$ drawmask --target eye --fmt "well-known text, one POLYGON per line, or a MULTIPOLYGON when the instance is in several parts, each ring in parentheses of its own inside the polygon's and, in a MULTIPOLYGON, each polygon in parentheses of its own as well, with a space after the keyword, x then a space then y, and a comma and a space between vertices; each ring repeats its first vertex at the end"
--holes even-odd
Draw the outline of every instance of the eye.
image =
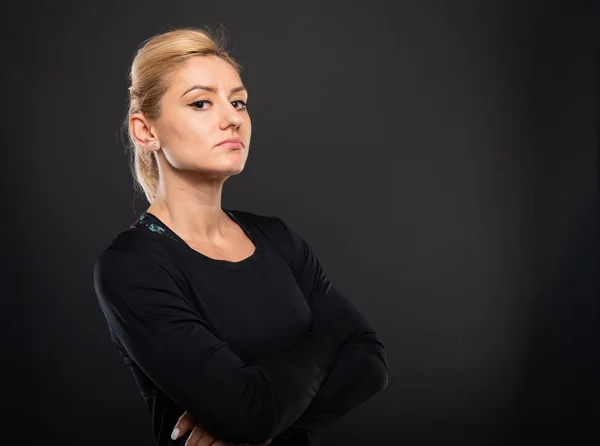
POLYGON ((233 101, 233 103, 240 103, 242 104, 241 107, 236 108, 239 110, 246 110, 247 108, 247 103, 245 101, 241 100, 235 100, 237 101, 233 101))
POLYGON ((196 104, 202 104, 210 102, 211 101, 205 100, 198 100, 188 105, 197 110, 206 110, 206 108, 203 108, 196 104))
MULTIPOLYGON (((207 109, 207 107, 202 107, 206 103, 210 103, 210 101, 206 100, 198 100, 188 105, 197 110, 202 111, 207 109)), ((239 103, 242 105, 238 107, 236 107, 238 111, 239 110, 242 111, 247 109, 247 104, 245 101, 239 100, 235 100, 237 101, 232 101, 232 104, 239 103)))

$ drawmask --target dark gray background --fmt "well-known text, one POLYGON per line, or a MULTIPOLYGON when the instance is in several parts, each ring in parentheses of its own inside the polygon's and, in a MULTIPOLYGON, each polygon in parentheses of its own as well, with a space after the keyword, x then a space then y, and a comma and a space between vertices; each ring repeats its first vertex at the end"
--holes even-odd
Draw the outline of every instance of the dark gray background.
POLYGON ((151 35, 176 27, 223 23, 230 39, 228 48, 245 67, 241 77, 248 87, 253 133, 246 170, 225 183, 223 205, 283 218, 307 239, 335 284, 364 312, 386 345, 391 371, 389 387, 322 432, 322 445, 497 445, 596 442, 600 440, 598 249, 598 5, 590 1, 446 1, 290 2, 286 1, 150 2, 15 3, 11 14, 3 14, 3 150, 0 185, 4 191, 2 229, 3 293, 2 306, 4 438, 15 444, 106 445, 152 445, 150 417, 126 365, 114 349, 93 290, 92 265, 100 251, 148 207, 141 194, 136 195, 118 130, 126 111, 127 73, 136 47, 151 35))

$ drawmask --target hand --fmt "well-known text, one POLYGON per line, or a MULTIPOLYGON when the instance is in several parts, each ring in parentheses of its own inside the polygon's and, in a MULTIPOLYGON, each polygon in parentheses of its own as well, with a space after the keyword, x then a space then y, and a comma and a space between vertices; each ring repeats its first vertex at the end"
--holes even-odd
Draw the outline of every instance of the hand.
POLYGON ((181 437, 186 432, 192 428, 192 433, 186 441, 185 446, 267 446, 273 441, 270 439, 265 442, 255 445, 253 445, 246 443, 241 444, 225 443, 217 440, 207 432, 203 430, 202 426, 196 422, 190 414, 186 411, 178 420, 178 421, 174 427, 180 430, 176 438, 181 437))

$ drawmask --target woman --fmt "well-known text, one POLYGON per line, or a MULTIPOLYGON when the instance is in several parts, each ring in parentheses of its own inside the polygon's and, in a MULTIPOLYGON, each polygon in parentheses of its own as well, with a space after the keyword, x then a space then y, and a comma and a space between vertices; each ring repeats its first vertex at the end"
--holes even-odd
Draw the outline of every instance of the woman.
POLYGON ((130 105, 126 123, 132 145, 134 173, 151 206, 128 228, 118 234, 98 257, 94 267, 94 286, 114 344, 128 365, 152 415, 156 445, 216 446, 246 444, 318 445, 318 427, 326 426, 387 386, 389 372, 384 347, 360 311, 332 285, 305 240, 278 217, 221 207, 222 186, 228 177, 242 172, 248 157, 252 127, 247 108, 248 93, 240 78, 240 65, 225 51, 223 40, 207 30, 187 28, 167 32, 149 39, 136 53, 131 69, 130 105))

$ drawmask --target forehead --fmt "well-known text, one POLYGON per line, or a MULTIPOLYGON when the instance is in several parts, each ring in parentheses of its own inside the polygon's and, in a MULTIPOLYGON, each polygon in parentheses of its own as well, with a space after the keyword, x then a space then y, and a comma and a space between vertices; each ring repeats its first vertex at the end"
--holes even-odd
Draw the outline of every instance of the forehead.
POLYGON ((241 79, 235 68, 218 56, 210 55, 208 56, 194 56, 189 59, 178 69, 173 73, 171 87, 175 89, 186 89, 196 84, 209 85, 214 86, 218 89, 223 89, 227 91, 232 88, 242 84, 241 79))

